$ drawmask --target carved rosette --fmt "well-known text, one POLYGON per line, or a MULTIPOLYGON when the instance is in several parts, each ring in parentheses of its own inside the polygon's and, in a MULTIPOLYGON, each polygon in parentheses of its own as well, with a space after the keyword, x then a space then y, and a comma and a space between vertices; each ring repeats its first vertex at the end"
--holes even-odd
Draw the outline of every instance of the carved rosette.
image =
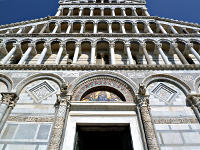
POLYGON ((140 93, 140 92, 139 90, 139 95, 137 97, 138 103, 139 109, 140 107, 141 116, 145 132, 145 135, 149 150, 160 150, 158 142, 155 134, 155 130, 153 124, 150 114, 149 100, 149 96, 145 95, 144 96, 145 92, 140 93))
POLYGON ((2 97, 1 101, 3 105, 4 104, 5 104, 12 108, 14 108, 15 105, 17 100, 18 100, 18 98, 16 94, 14 93, 1 93, 2 97))
POLYGON ((49 146, 48 150, 59 150, 62 138, 63 131, 65 120, 68 114, 66 114, 70 107, 70 105, 69 101, 71 100, 71 96, 67 95, 66 95, 63 93, 62 93, 59 95, 58 93, 57 98, 57 102, 58 108, 57 115, 55 119, 55 122, 51 137, 49 146))

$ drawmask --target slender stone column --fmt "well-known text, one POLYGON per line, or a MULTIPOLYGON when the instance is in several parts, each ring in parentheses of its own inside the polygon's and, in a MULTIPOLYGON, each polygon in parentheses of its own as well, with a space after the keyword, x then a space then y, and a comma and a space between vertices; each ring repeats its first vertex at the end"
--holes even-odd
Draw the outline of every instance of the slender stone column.
POLYGON ((90 64, 95 64, 95 60, 96 48, 96 43, 92 43, 91 46, 91 60, 90 64))
POLYGON ((48 49, 47 48, 48 46, 45 42, 44 47, 41 54, 40 55, 40 56, 36 64, 41 64, 46 54, 48 49))
POLYGON ((104 8, 101 8, 101 16, 104 16, 104 8))
POLYGON ((69 12, 68 12, 67 16, 70 16, 72 13, 72 8, 69 8, 69 12))
POLYGON ((55 16, 60 16, 62 12, 62 8, 58 8, 58 10, 55 16))
POLYGON ((175 34, 179 34, 178 33, 174 27, 172 26, 170 26, 171 31, 175 34))
POLYGON ((17 43, 15 43, 14 42, 13 47, 6 56, 2 59, 1 64, 6 64, 7 62, 16 51, 17 47, 17 43))
POLYGON ((73 64, 76 64, 77 62, 80 49, 80 44, 78 43, 74 44, 76 45, 75 51, 73 59, 73 64))
POLYGON ((79 15, 80 16, 82 16, 83 8, 80 8, 79 15))
POLYGON ((143 84, 140 84, 139 92, 137 98, 138 103, 138 107, 140 111, 141 117, 143 124, 145 135, 146 140, 147 142, 148 150, 160 150, 159 145, 157 140, 153 123, 151 117, 150 112, 149 99, 149 95, 144 95, 146 94, 146 90, 143 84))
POLYGON ((147 16, 151 16, 150 15, 147 10, 147 8, 144 8, 143 10, 145 15, 147 16))
POLYGON ((20 65, 24 63, 27 58, 28 58, 30 53, 31 53, 32 50, 34 45, 31 43, 29 43, 28 46, 28 48, 20 60, 18 64, 20 65))
POLYGON ((149 24, 150 23, 146 23, 147 31, 152 34, 154 33, 151 28, 149 24))
POLYGON ((165 54, 162 49, 162 44, 158 44, 156 45, 159 52, 162 58, 165 63, 165 64, 169 65, 170 63, 168 60, 167 56, 165 54))
POLYGON ((200 56, 193 47, 193 44, 192 43, 188 43, 188 45, 187 45, 192 54, 194 55, 199 62, 200 64, 200 56))
POLYGON ((168 34, 161 24, 159 23, 157 23, 157 24, 159 28, 162 32, 164 34, 168 34))
POLYGON ((132 65, 134 64, 134 62, 130 48, 130 43, 127 43, 126 46, 127 53, 129 61, 129 64, 132 65))
POLYGON ((148 64, 151 65, 152 65, 152 62, 149 57, 148 53, 146 49, 146 43, 142 43, 144 44, 141 44, 141 47, 143 52, 145 56, 145 58, 148 64))
POLYGON ((40 34, 44 33, 48 25, 47 23, 45 24, 44 25, 42 29, 41 28, 40 34))
POLYGON ((57 21, 54 28, 55 29, 51 32, 54 34, 56 33, 59 27, 59 23, 57 21))
POLYGON ((138 16, 137 11, 136 13, 136 8, 134 8, 133 11, 134 16, 138 16))
POLYGON ((81 35, 84 31, 84 28, 85 24, 83 23, 81 23, 81 27, 80 31, 81 35))
POLYGON ((66 31, 67 34, 69 34, 72 26, 72 23, 70 23, 69 22, 68 27, 66 31))
POLYGON ((32 25, 32 29, 28 32, 28 34, 32 34, 35 30, 37 26, 35 24, 33 27, 32 25))
POLYGON ((52 131, 52 135, 49 143, 48 150, 60 150, 60 147, 63 139, 64 133, 63 135, 65 123, 67 123, 69 113, 70 109, 70 104, 71 96, 69 95, 67 95, 67 90, 66 92, 67 86, 66 88, 62 89, 64 88, 61 89, 61 94, 58 94, 57 97, 57 105, 56 103, 57 110, 57 114, 55 119, 55 123, 52 131))
POLYGON ((16 34, 18 34, 22 33, 23 29, 24 28, 20 28, 16 34))
POLYGON ((0 132, 1 132, 6 121, 11 111, 15 105, 16 101, 17 101, 17 97, 15 93, 1 93, 2 97, 2 101, 1 99, 2 102, 0 106, 0 132))
POLYGON ((112 33, 112 23, 108 23, 109 31, 109 33, 112 33))
POLYGON ((93 16, 94 8, 91 8, 90 11, 90 16, 93 16))
POLYGON ((112 42, 110 45, 110 52, 111 60, 111 64, 114 65, 115 63, 115 57, 114 48, 114 44, 112 42))
POLYGON ((113 7, 112 12, 112 16, 115 16, 115 9, 113 7))
POLYGON ((121 23, 122 33, 125 34, 126 34, 125 25, 124 23, 121 23))
POLYGON ((192 110, 193 110, 199 122, 200 122, 200 95, 189 95, 187 98, 187 100, 191 106, 192 110))
POLYGON ((60 43, 60 45, 59 43, 60 47, 58 53, 56 57, 55 64, 59 64, 60 60, 61 57, 64 49, 64 45, 60 43))
POLYGON ((175 53, 176 53, 183 64, 189 64, 183 55, 178 48, 178 44, 177 43, 173 43, 175 53))
POLYGON ((124 16, 126 16, 125 8, 122 8, 123 17, 124 16))
POLYGON ((94 32, 92 33, 96 34, 97 32, 97 23, 95 21, 94 26, 94 32))
POLYGON ((141 33, 140 32, 137 27, 137 23, 134 22, 133 25, 134 29, 136 33, 137 34, 141 33))

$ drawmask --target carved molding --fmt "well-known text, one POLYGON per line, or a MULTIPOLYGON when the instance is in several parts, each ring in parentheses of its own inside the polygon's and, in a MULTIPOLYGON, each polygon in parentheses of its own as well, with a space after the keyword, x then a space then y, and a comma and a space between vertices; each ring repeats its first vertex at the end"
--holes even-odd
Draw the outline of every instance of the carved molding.
POLYGON ((21 65, 13 64, 9 64, 7 65, 0 65, 0 70, 198 70, 200 69, 200 65, 195 64, 183 65, 77 65, 79 64, 75 65, 21 65))
POLYGON ((130 87, 129 87, 121 81, 117 79, 110 77, 105 76, 101 76, 99 77, 94 77, 90 79, 86 80, 81 83, 74 89, 72 101, 80 101, 84 93, 93 88, 96 88, 102 86, 106 86, 115 89, 120 92, 124 97, 127 102, 133 102, 134 98, 134 94, 131 89, 130 87))
MULTIPOLYGON (((48 16, 48 17, 37 19, 26 21, 20 22, 9 24, 4 25, 0 26, 0 29, 11 27, 22 25, 23 25, 31 23, 36 23, 40 21, 47 21, 53 19, 82 19, 86 18, 87 20, 87 18, 92 19, 92 17, 88 16, 89 17, 85 16, 79 16, 81 17, 75 16, 48 16)), ((166 21, 170 23, 176 23, 182 25, 186 25, 194 27, 200 27, 200 25, 198 24, 190 23, 182 21, 172 20, 174 19, 163 18, 155 16, 129 16, 131 17, 127 16, 118 16, 119 18, 128 19, 153 19, 161 21, 166 21)), ((101 19, 105 18, 106 19, 116 19, 116 16, 95 16, 94 19, 99 19, 97 18, 101 19)), ((100 3, 97 5, 106 5, 104 4, 100 4, 100 3)), ((79 5, 84 5, 86 4, 80 4, 77 4, 79 5)), ((77 5, 75 4, 69 4, 72 5, 77 5)), ((88 4, 86 5, 91 5, 90 4, 88 4)), ((123 5, 127 5, 126 4, 123 4, 123 5)), ((130 5, 131 4, 127 4, 128 5, 130 5)), ((116 4, 111 4, 114 5, 116 4)), ((92 5, 93 5, 92 3, 91 6, 92 5)), ((118 3, 117 5, 119 5, 118 3)))
POLYGON ((53 116, 9 116, 8 119, 8 121, 25 122, 53 122, 55 117, 53 116))
POLYGON ((121 38, 128 37, 126 38, 131 37, 129 38, 136 37, 154 37, 163 38, 172 37, 177 38, 182 37, 191 38, 189 37, 196 38, 200 37, 200 34, 163 34, 155 33, 151 34, 139 33, 140 34, 132 33, 121 34, 119 33, 106 33, 102 34, 98 33, 99 34, 89 33, 76 33, 71 34, 59 33, 44 33, 46 34, 35 33, 31 34, 25 33, 18 34, 14 33, 12 34, 0 34, 0 37, 10 37, 14 38, 15 37, 35 37, 39 38, 44 37, 77 37, 100 37, 98 38, 105 37, 123 37, 121 38))
POLYGON ((191 118, 193 117, 188 118, 184 117, 185 118, 154 118, 152 119, 154 124, 185 124, 198 123, 198 120, 195 118, 191 118))

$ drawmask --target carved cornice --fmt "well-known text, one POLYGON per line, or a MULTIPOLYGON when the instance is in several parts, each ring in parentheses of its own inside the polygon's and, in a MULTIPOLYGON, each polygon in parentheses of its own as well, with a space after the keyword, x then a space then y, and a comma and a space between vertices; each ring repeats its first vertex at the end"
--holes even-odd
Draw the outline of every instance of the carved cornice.
POLYGON ((200 70, 200 65, 195 64, 183 65, 24 65, 10 64, 8 65, 0 65, 0 70, 158 70, 156 71, 161 70, 200 70))
POLYGON ((13 37, 11 38, 18 37, 39 37, 37 38, 46 37, 73 37, 71 38, 76 37, 100 37, 98 38, 107 37, 119 37, 123 38, 125 37, 129 38, 138 37, 155 37, 166 38, 171 37, 175 38, 186 37, 191 38, 189 37, 195 38, 199 38, 200 36, 200 34, 159 34, 153 33, 155 34, 143 33, 138 34, 134 33, 130 34, 129 33, 125 34, 119 33, 107 33, 101 34, 85 33, 81 34, 79 33, 75 34, 77 33, 70 34, 62 33, 51 34, 53 33, 45 33, 41 34, 37 33, 30 34, 26 33, 21 33, 23 34, 0 34, 0 37, 13 37))
POLYGON ((52 19, 132 19, 130 20, 137 19, 154 19, 160 21, 165 21, 171 23, 176 23, 181 25, 185 25, 193 27, 199 27, 200 29, 200 25, 195 23, 191 23, 182 21, 175 20, 167 18, 163 18, 156 16, 116 16, 118 17, 114 16, 96 16, 92 17, 88 16, 48 16, 48 17, 37 19, 26 21, 25 21, 14 23, 3 25, 0 26, 0 29, 11 27, 22 25, 28 24, 31 23, 36 23, 40 21, 46 21, 52 19))

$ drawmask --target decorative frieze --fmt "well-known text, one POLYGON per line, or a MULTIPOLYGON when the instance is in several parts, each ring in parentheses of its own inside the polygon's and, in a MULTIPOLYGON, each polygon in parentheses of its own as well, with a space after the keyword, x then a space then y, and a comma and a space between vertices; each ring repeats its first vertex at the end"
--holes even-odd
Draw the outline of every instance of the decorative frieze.
POLYGON ((190 118, 192 117, 188 118, 185 117, 181 118, 154 118, 152 119, 154 124, 185 124, 194 123, 198 123, 198 122, 197 118, 190 118))

